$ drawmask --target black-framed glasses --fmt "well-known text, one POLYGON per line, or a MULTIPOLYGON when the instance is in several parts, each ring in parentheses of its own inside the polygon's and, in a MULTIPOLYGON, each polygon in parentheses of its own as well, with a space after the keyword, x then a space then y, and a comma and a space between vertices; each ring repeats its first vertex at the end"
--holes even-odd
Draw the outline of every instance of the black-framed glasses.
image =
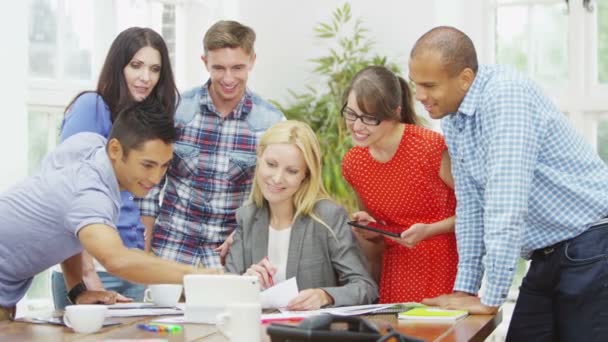
POLYGON ((355 113, 352 109, 348 108, 346 102, 341 109, 341 114, 343 118, 349 121, 353 121, 353 122, 359 119, 361 120, 363 124, 373 126, 378 126, 382 121, 382 120, 374 116, 368 115, 359 115, 355 113))

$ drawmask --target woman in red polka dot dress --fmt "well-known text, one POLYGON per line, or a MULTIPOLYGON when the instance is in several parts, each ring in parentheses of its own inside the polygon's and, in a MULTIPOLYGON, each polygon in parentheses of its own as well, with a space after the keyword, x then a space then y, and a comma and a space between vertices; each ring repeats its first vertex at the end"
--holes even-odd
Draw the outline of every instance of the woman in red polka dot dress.
POLYGON ((363 210, 353 214, 354 219, 361 222, 375 221, 386 224, 389 230, 401 233, 401 238, 394 238, 354 228, 364 252, 369 260, 372 273, 379 282, 381 303, 416 301, 452 292, 455 279, 458 260, 454 231, 456 201, 454 196, 449 155, 443 138, 440 134, 417 125, 410 91, 407 82, 384 67, 372 66, 361 71, 353 79, 346 93, 347 97, 342 113, 355 145, 342 159, 342 172, 344 177, 357 193, 363 210))

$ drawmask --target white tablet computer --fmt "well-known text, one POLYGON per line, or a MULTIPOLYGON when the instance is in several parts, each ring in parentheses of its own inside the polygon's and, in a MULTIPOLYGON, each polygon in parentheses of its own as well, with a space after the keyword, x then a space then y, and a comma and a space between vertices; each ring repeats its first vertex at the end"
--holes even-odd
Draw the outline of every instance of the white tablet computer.
POLYGON ((259 303, 259 287, 258 278, 254 276, 226 275, 192 275, 184 275, 184 287, 186 303, 185 318, 186 322, 210 323, 214 323, 217 315, 225 310, 226 305, 230 303, 246 303, 248 302, 259 303))

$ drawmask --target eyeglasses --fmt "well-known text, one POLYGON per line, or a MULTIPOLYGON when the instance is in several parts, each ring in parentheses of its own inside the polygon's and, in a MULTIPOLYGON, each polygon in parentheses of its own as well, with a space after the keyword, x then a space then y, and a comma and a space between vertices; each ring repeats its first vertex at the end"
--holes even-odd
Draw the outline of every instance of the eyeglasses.
POLYGON ((354 111, 347 107, 347 106, 346 102, 342 108, 341 113, 343 117, 343 118, 349 121, 353 121, 353 122, 359 119, 361 120, 363 124, 373 126, 378 126, 382 121, 383 120, 377 118, 377 117, 369 115, 359 115, 354 112, 354 111))

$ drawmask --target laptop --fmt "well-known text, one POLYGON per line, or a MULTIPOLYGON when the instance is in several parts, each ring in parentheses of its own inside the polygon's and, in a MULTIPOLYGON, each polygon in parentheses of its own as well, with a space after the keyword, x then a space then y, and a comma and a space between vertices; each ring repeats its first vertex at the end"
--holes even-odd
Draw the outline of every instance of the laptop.
POLYGON ((227 304, 232 303, 259 303, 259 287, 258 278, 254 276, 228 275, 212 275, 193 274, 184 276, 185 310, 184 320, 187 322, 200 323, 207 323, 211 324, 215 323, 217 315, 226 309, 227 304))

